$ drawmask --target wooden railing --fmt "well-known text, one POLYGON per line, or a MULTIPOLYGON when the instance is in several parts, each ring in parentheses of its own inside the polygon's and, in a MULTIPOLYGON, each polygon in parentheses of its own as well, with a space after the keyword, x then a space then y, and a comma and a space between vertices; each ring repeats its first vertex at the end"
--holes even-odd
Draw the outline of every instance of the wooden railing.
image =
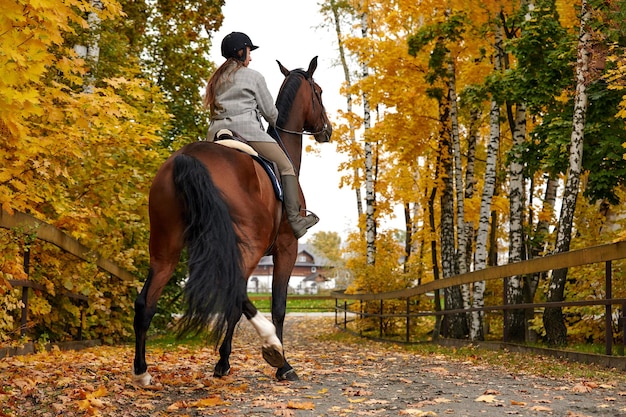
MULTIPOLYGON (((84 261, 95 263, 98 267, 114 276, 126 281, 132 281, 137 279, 134 275, 80 243, 60 230, 27 214, 16 212, 11 215, 0 209, 0 228, 19 230, 36 238, 52 244, 84 261)), ((29 289, 33 289, 46 292, 46 287, 27 279, 28 280, 8 280, 13 287, 22 287, 22 305, 20 327, 20 333, 24 335, 27 325, 29 306, 29 289)), ((80 304, 81 318, 81 326, 78 332, 78 338, 82 340, 82 324, 84 320, 85 308, 89 300, 86 296, 61 290, 59 293, 73 300, 77 300, 80 304)), ((28 277, 30 268, 30 252, 26 246, 24 253, 24 270, 28 277)))
MULTIPOLYGON (((613 298, 613 284, 612 261, 626 258, 626 241, 618 242, 544 257, 485 269, 434 281, 412 288, 390 292, 374 294, 347 294, 343 291, 336 291, 331 294, 336 300, 335 324, 339 327, 349 331, 348 325, 365 318, 377 318, 379 322, 379 339, 384 339, 383 328, 383 319, 395 317, 404 319, 406 323, 406 342, 411 341, 411 319, 418 317, 466 313, 474 311, 500 311, 506 318, 505 310, 522 310, 552 307, 593 306, 605 306, 605 353, 610 356, 613 350, 612 305, 622 305, 622 315, 620 322, 624 336, 619 351, 623 354, 626 337, 626 298, 613 298), (482 281, 503 280, 515 276, 521 276, 558 269, 594 264, 605 263, 605 295, 603 299, 517 304, 506 304, 481 307, 456 310, 411 312, 411 301, 420 296, 450 287, 482 281), (384 303, 389 300, 406 302, 406 311, 402 313, 384 314, 384 303), (381 313, 363 312, 360 307, 367 301, 379 301, 381 313)), ((503 341, 508 343, 506 330, 503 336, 503 341)))

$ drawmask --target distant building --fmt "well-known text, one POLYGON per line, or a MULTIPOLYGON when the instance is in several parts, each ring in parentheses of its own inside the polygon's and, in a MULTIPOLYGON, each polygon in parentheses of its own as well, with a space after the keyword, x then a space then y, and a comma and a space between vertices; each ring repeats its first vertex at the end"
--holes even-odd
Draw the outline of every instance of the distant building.
MULTIPOLYGON (((331 276, 333 267, 329 265, 329 261, 321 255, 315 253, 314 249, 310 245, 304 244, 298 244, 298 254, 296 260, 290 279, 288 292, 294 294, 317 294, 319 290, 335 288, 335 280, 331 276)), ((253 293, 267 293, 271 291, 273 268, 274 268, 272 256, 264 256, 260 261, 250 277, 248 281, 247 291, 253 293)))

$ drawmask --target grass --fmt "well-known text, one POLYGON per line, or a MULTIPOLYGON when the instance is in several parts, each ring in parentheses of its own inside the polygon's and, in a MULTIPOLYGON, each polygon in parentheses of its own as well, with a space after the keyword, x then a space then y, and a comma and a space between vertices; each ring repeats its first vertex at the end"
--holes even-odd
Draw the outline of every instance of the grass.
MULTIPOLYGON (((329 312, 334 311, 335 303, 335 299, 327 299, 320 295, 320 296, 311 295, 309 296, 289 295, 287 298, 287 312, 329 312)), ((271 306, 270 301, 271 297, 271 293, 249 293, 248 295, 257 309, 262 312, 267 313, 271 311, 271 306)))

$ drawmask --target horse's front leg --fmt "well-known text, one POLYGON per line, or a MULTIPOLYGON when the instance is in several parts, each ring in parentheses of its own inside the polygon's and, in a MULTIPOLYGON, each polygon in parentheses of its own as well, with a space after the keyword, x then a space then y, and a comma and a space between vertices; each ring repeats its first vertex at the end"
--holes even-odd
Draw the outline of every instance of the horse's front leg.
MULTIPOLYGON (((278 279, 275 274, 272 290, 272 320, 275 326, 277 335, 282 344, 283 341, 283 331, 286 309, 288 279, 278 279)), ((276 374, 276 378, 280 381, 288 380, 289 381, 297 381, 299 378, 296 372, 285 358, 284 364, 277 369, 276 374)))

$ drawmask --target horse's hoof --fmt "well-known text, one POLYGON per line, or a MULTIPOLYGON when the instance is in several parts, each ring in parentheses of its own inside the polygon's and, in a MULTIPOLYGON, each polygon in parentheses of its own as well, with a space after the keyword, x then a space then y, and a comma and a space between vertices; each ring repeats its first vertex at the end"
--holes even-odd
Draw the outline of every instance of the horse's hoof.
POLYGON ((298 381, 299 379, 298 375, 297 374, 294 369, 290 369, 283 374, 279 374, 279 372, 276 373, 276 378, 280 381, 298 381))
POLYGON ((147 372, 143 372, 145 373, 138 375, 134 375, 133 373, 133 382, 137 385, 143 387, 149 386, 151 383, 152 379, 151 375, 147 372))
POLYGON ((228 376, 230 373, 230 367, 229 367, 224 370, 220 370, 216 367, 214 370, 213 376, 219 378, 226 376, 228 376))
POLYGON ((263 357, 266 361, 269 364, 273 367, 279 368, 284 365, 285 361, 282 351, 278 350, 275 346, 263 346, 262 351, 263 357))

